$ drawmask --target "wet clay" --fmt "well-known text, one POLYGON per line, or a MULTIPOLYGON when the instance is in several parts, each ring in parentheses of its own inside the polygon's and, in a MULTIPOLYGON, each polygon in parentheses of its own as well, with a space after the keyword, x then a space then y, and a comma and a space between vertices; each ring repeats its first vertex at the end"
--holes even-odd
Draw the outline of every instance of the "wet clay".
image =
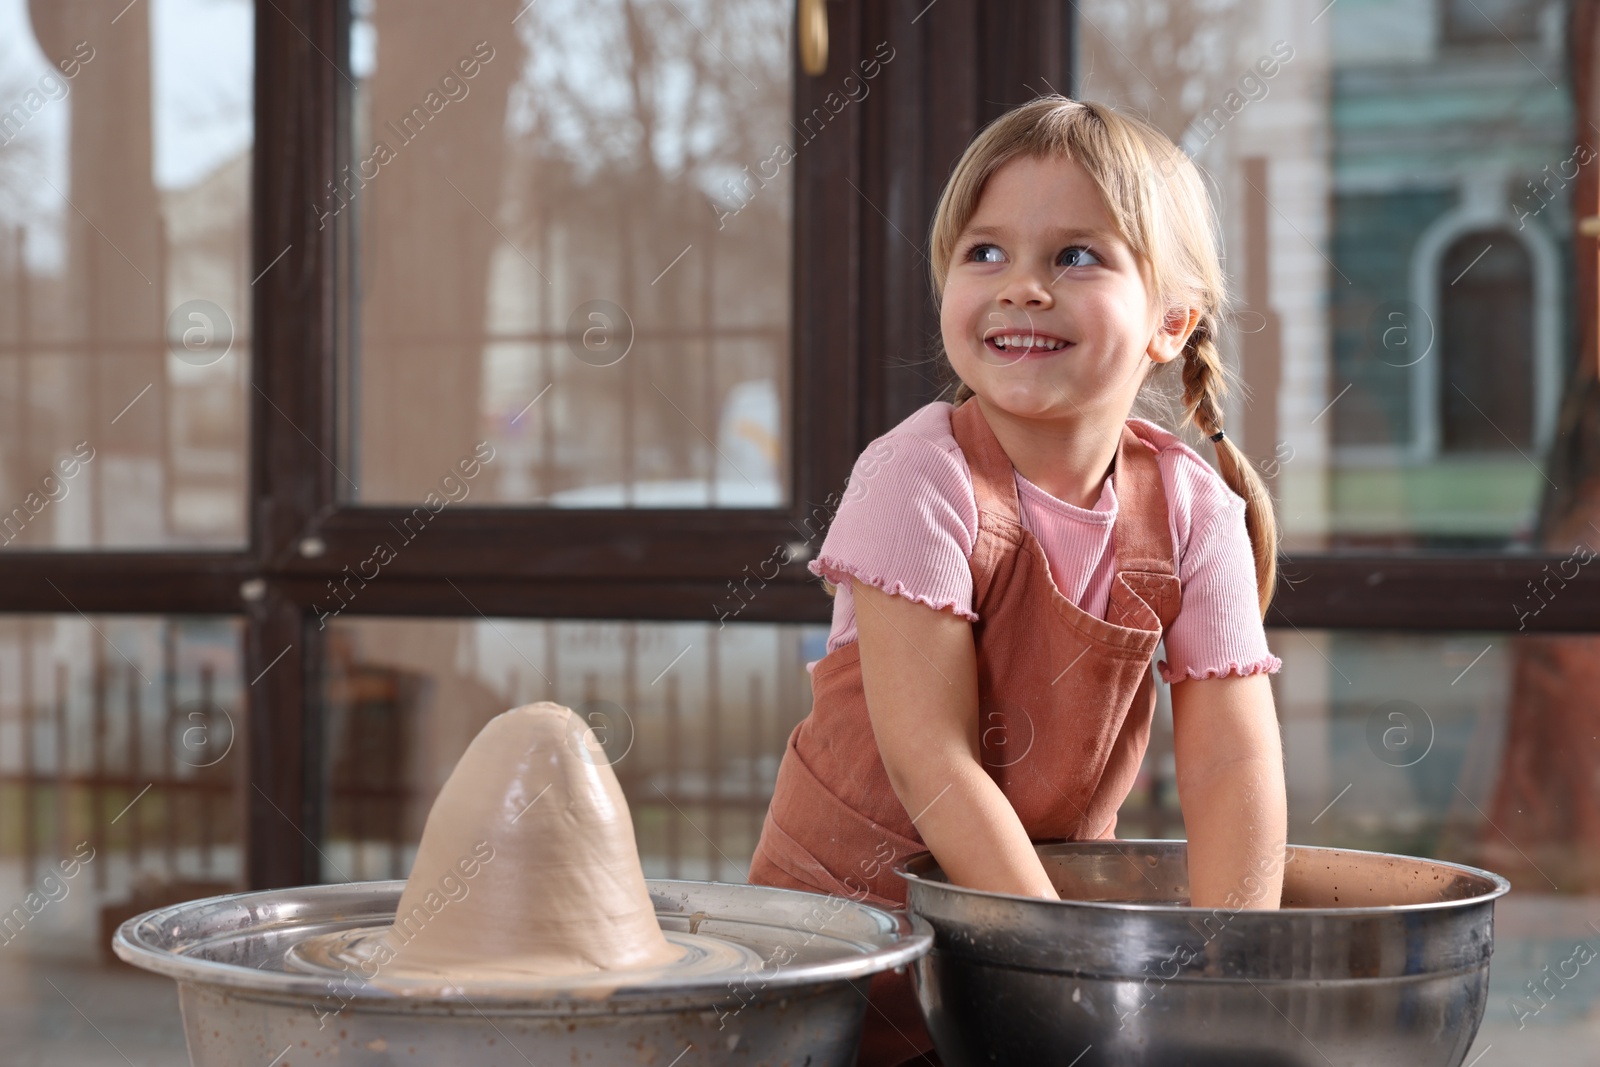
POLYGON ((628 970, 665 965, 681 957, 684 949, 667 941, 657 923, 639 861, 628 805, 603 749, 585 722, 568 707, 546 702, 521 706, 493 718, 478 734, 452 772, 431 809, 388 942, 395 952, 384 972, 444 975, 456 980, 507 979, 628 970))

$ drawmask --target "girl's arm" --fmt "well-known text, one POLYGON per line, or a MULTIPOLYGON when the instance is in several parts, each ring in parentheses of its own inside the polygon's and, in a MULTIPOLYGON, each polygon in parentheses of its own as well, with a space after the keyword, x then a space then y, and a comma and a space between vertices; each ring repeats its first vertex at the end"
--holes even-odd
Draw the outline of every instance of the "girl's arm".
POLYGON ((1013 807, 981 764, 980 754, 976 656, 970 623, 961 617, 852 581, 863 683, 874 733, 891 785, 951 883, 971 888, 1049 899, 1059 899, 1013 807))
POLYGON ((1188 861, 1192 905, 1209 908, 1277 908, 1281 899, 1286 823, 1284 766, 1279 732, 1268 674, 1184 680, 1172 685, 1177 785, 1188 838, 1188 861))

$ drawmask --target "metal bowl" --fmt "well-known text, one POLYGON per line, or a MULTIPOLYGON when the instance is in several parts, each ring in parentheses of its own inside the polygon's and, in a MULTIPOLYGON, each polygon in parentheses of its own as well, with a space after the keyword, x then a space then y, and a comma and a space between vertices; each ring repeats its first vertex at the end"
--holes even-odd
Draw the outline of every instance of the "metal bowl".
POLYGON ((1330 848, 1292 847, 1285 862, 1283 911, 1214 911, 1189 907, 1185 841, 1096 841, 1041 844, 1036 848, 1063 900, 1042 901, 951 886, 928 852, 911 858, 897 869, 908 882, 908 906, 916 928, 934 934, 934 949, 915 964, 918 997, 936 1047, 947 1067, 983 1064, 1071 1064, 1075 1067, 1182 1065, 1189 1067, 1460 1067, 1476 1035, 1487 997, 1494 903, 1511 885, 1491 872, 1431 860, 1330 848))
POLYGON ((130 920, 118 930, 112 946, 125 962, 177 979, 189 1056, 194 1067, 279 1067, 330 1062, 352 1067, 450 1064, 517 1067, 558 1063, 672 1065, 693 1049, 682 1065, 782 1063, 848 1066, 855 1059, 872 974, 905 965, 929 949, 931 937, 912 932, 905 917, 839 898, 758 886, 648 879, 659 922, 667 933, 712 936, 754 951, 758 966, 674 982, 607 989, 578 985, 568 989, 472 986, 470 991, 413 988, 388 980, 334 979, 285 969, 286 952, 309 937, 392 922, 404 881, 341 884, 222 896, 153 911, 130 920))

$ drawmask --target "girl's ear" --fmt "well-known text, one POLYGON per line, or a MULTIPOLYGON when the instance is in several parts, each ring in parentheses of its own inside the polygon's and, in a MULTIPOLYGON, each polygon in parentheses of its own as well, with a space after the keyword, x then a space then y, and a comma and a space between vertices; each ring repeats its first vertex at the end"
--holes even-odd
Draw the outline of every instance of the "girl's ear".
POLYGON ((1181 355, 1190 336, 1201 320, 1202 312, 1199 308, 1174 307, 1168 310, 1153 335, 1147 350, 1149 357, 1157 363, 1166 363, 1181 355))

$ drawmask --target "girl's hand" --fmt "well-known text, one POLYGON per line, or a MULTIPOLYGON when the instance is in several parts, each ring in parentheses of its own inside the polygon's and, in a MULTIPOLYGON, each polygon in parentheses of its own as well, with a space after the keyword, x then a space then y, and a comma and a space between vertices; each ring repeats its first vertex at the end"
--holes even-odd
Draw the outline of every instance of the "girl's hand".
POLYGON ((1191 903, 1198 908, 1276 909, 1281 901, 1286 835, 1286 809, 1283 754, 1268 674, 1185 680, 1172 685, 1177 783, 1187 834, 1191 903))
POLYGON ((858 582, 852 582, 863 683, 874 736, 892 787, 949 880, 964 887, 1054 900, 1059 898, 1013 807, 981 764, 976 656, 970 623, 949 611, 937 610, 858 582))

